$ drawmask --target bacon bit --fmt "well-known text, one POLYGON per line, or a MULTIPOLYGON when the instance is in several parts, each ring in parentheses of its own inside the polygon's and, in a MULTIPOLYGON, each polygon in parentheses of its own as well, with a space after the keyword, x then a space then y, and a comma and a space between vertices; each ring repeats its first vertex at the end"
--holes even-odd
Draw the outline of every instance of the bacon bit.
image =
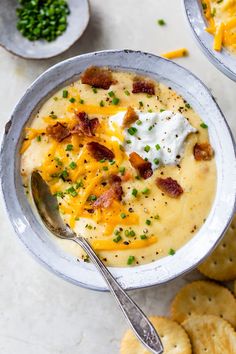
POLYGON ((121 201, 122 200, 123 190, 121 184, 121 179, 119 176, 115 175, 111 175, 109 179, 109 182, 111 186, 111 188, 106 191, 93 203, 93 207, 96 208, 109 208, 114 200, 117 199, 115 200, 121 201))
POLYGON ((81 76, 81 80, 82 84, 87 84, 96 88, 109 89, 110 86, 114 83, 113 80, 111 71, 109 69, 97 67, 96 66, 92 66, 88 68, 87 68, 81 76))
POLYGON ((183 191, 182 187, 178 184, 178 182, 170 177, 164 179, 162 178, 157 178, 156 183, 158 187, 162 192, 166 193, 169 197, 176 198, 180 196, 183 192, 183 191))
POLYGON ((121 177, 123 182, 126 182, 132 179, 133 176, 132 173, 131 173, 128 171, 126 171, 124 175, 121 177))
POLYGON ((138 170, 142 178, 146 179, 152 176, 153 172, 151 167, 151 163, 150 162, 145 160, 139 155, 135 152, 132 152, 129 156, 129 160, 131 164, 134 168, 138 170))
POLYGON ((116 199, 120 201, 122 200, 123 190, 121 184, 122 181, 120 177, 116 175, 112 174, 109 179, 109 182, 115 193, 116 197, 116 199))
POLYGON ((155 95, 155 89, 154 84, 150 81, 148 81, 142 78, 136 77, 135 79, 134 77, 133 88, 132 93, 145 93, 151 95, 155 95))
POLYGON ((210 144, 208 143, 204 143, 200 144, 196 143, 193 150, 195 160, 200 161, 202 160, 207 161, 211 160, 214 154, 214 152, 210 144))
POLYGON ((46 129, 46 133, 54 139, 58 141, 59 142, 63 141, 65 139, 71 135, 70 131, 69 130, 66 125, 64 125, 59 122, 56 123, 56 124, 52 126, 50 124, 46 129))
POLYGON ((110 160, 114 159, 115 156, 113 152, 109 149, 103 145, 96 142, 91 142, 87 144, 87 146, 89 151, 96 160, 99 161, 103 159, 110 160))
POLYGON ((128 127, 137 120, 138 120, 138 116, 134 109, 133 108, 129 106, 125 115, 123 121, 122 127, 124 128, 128 127))
POLYGON ((99 122, 98 118, 94 118, 90 120, 85 112, 80 112, 77 114, 76 115, 79 123, 75 125, 71 131, 72 134, 77 134, 81 136, 86 136, 90 137, 94 135, 96 129, 99 124, 99 122))

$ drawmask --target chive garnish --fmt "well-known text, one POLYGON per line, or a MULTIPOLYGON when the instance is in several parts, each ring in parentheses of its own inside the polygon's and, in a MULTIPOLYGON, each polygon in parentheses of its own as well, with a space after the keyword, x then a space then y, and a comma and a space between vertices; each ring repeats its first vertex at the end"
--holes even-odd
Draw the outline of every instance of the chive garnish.
POLYGON ((132 265, 135 259, 135 257, 133 256, 129 256, 127 262, 128 265, 132 265))
POLYGON ((72 151, 73 149, 73 145, 71 144, 69 144, 67 145, 65 150, 68 151, 72 151))
POLYGON ((128 216, 124 213, 121 213, 120 216, 123 220, 124 219, 128 216))
POLYGON ((67 98, 68 96, 68 90, 63 90, 62 94, 63 98, 67 98))
POLYGON ((128 132, 130 135, 134 135, 137 131, 137 128, 133 127, 129 127, 131 128, 128 128, 128 132))
POLYGON ((151 224, 151 220, 147 219, 145 222, 146 224, 150 226, 151 224))
POLYGON ((169 255, 173 256, 175 254, 175 250, 171 248, 170 248, 168 252, 169 255))
POLYGON ((122 240, 122 238, 119 234, 117 237, 113 239, 113 242, 117 243, 122 240))
POLYGON ((116 97, 115 96, 112 100, 112 104, 115 105, 117 105, 119 103, 120 99, 116 97))
POLYGON ((72 97, 68 100, 72 103, 74 103, 76 101, 74 97, 72 97))
POLYGON ((157 21, 158 25, 163 26, 167 23, 162 19, 160 19, 157 21))
POLYGON ((120 167, 119 169, 119 173, 120 171, 121 175, 124 175, 125 173, 125 169, 126 171, 125 167, 120 167))
POLYGON ((151 148, 149 145, 146 145, 144 148, 145 153, 146 152, 149 152, 151 148))
POLYGON ((206 129, 208 128, 208 125, 203 122, 199 125, 203 128, 206 129))
POLYGON ((69 166, 73 171, 77 166, 77 164, 76 163, 72 161, 69 165, 69 166))
POLYGON ((161 148, 159 144, 156 144, 155 146, 156 150, 160 150, 161 148))
POLYGON ((127 90, 124 91, 125 95, 130 96, 130 92, 127 90))
POLYGON ((108 92, 108 94, 110 97, 114 97, 115 95, 116 94, 112 91, 108 92))
POLYGON ((134 188, 132 191, 132 195, 135 197, 137 197, 138 191, 138 190, 134 188))

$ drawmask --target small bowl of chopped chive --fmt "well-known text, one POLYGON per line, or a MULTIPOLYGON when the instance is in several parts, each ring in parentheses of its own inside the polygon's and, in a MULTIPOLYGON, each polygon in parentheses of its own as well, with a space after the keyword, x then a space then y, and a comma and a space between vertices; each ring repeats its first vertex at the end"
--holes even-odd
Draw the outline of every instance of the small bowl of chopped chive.
POLYGON ((88 0, 1 0, 0 25, 0 43, 4 48, 20 57, 31 59, 46 59, 60 54, 65 51, 75 43, 81 36, 87 27, 89 20, 89 7, 88 0))

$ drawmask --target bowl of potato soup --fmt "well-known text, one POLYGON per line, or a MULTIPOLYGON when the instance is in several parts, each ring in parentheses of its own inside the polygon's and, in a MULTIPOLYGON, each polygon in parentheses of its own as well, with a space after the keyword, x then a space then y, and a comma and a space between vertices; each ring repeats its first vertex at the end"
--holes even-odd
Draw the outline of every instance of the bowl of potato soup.
POLYGON ((201 49, 208 58, 217 68, 231 79, 236 81, 236 2, 233 0, 224 0, 220 1, 212 0, 183 0, 187 19, 194 35, 201 49))
POLYGON ((66 60, 50 68, 34 82, 17 105, 6 127, 1 154, 1 181, 7 211, 17 235, 31 253, 52 272, 75 284, 97 290, 106 290, 106 286, 87 256, 78 245, 68 240, 57 239, 43 226, 32 201, 30 187, 30 176, 33 171, 38 171, 47 183, 53 195, 57 197, 59 211, 63 220, 78 234, 87 238, 99 256, 126 289, 135 289, 164 283, 192 269, 210 253, 221 239, 234 213, 236 188, 236 167, 234 142, 228 126, 219 108, 206 87, 189 71, 170 61, 147 53, 125 50, 90 53, 66 60))

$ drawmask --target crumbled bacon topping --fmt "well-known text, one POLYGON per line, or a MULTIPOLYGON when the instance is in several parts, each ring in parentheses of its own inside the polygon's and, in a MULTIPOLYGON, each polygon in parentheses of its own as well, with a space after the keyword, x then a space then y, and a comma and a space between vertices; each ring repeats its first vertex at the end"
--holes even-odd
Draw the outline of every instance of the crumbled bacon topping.
POLYGON ((90 137, 94 135, 96 129, 99 124, 99 122, 98 118, 89 119, 87 114, 84 112, 80 112, 77 114, 76 115, 78 122, 73 128, 71 131, 72 134, 77 134, 82 136, 86 136, 90 137))
POLYGON ((175 198, 179 197, 183 192, 183 190, 181 186, 180 186, 178 182, 170 177, 166 178, 157 178, 156 183, 159 189, 170 197, 175 198))
POLYGON ((54 139, 58 141, 59 142, 63 141, 65 139, 70 136, 71 133, 70 132, 66 125, 59 122, 56 123, 56 124, 52 126, 50 124, 46 129, 46 133, 54 139))
POLYGON ((132 93, 145 93, 151 95, 155 95, 155 90, 154 83, 148 80, 142 78, 136 77, 133 82, 133 88, 132 93))
POLYGON ((138 120, 138 116, 134 109, 133 108, 129 106, 125 115, 123 121, 122 127, 125 128, 129 127, 129 126, 137 120, 138 120))
POLYGON ((89 151, 96 160, 99 161, 103 159, 110 160, 112 160, 115 156, 113 152, 109 149, 103 145, 96 142, 91 142, 87 144, 87 146, 89 151))
POLYGON ((96 88, 109 89, 109 88, 114 82, 113 83, 112 73, 109 69, 97 67, 96 66, 92 66, 88 68, 87 68, 81 76, 81 80, 82 84, 87 84, 96 88))
POLYGON ((202 160, 207 161, 211 160, 214 154, 214 152, 210 144, 208 143, 202 143, 200 144, 196 143, 193 150, 195 160, 200 161, 202 160))
POLYGON ((93 203, 93 207, 96 208, 109 208, 114 200, 118 200, 121 201, 123 193, 123 190, 121 184, 121 179, 119 176, 115 175, 111 175, 109 179, 109 184, 110 182, 111 187, 106 191, 93 203))
POLYGON ((150 162, 145 160, 139 155, 135 152, 132 152, 129 156, 129 160, 132 166, 139 171, 139 173, 142 178, 146 179, 152 176, 153 172, 152 170, 151 163, 150 162))

